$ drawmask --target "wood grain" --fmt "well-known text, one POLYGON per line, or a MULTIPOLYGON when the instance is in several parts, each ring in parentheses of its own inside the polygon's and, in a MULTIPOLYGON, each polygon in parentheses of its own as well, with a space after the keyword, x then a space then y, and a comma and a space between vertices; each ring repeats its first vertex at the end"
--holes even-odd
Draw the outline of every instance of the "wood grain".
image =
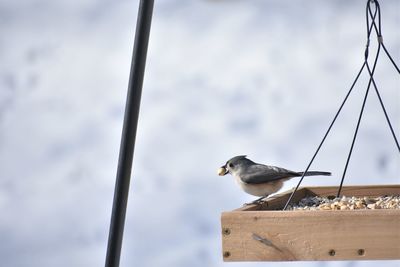
MULTIPOLYGON (((224 212, 221 217, 222 227, 222 237, 224 261, 283 261, 306 260, 367 260, 400 259, 400 210, 356 210, 334 211, 289 211, 267 210, 254 210, 254 206, 229 212, 224 212)), ((388 186, 351 186, 343 188, 343 193, 347 196, 367 196, 400 195, 400 185, 390 185, 388 186)), ((299 190, 299 199, 306 194, 329 195, 338 191, 336 187, 312 187, 299 190)), ((285 203, 290 192, 286 192, 267 201, 271 204, 266 208, 276 207, 285 203)))

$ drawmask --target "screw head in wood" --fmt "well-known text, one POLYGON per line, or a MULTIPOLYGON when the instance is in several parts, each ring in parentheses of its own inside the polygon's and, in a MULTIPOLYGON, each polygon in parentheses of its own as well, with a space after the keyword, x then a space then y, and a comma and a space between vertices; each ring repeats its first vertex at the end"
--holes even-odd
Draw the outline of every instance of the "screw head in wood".
POLYGON ((359 254, 357 255, 363 256, 365 254, 365 250, 363 249, 358 249, 357 253, 359 254))
POLYGON ((229 235, 231 232, 232 231, 228 228, 223 228, 223 232, 222 230, 223 234, 224 235, 229 235))
POLYGON ((231 253, 228 251, 224 251, 223 256, 226 258, 231 256, 231 253))
POLYGON ((335 256, 336 253, 335 250, 331 249, 329 252, 330 257, 331 256, 335 256))

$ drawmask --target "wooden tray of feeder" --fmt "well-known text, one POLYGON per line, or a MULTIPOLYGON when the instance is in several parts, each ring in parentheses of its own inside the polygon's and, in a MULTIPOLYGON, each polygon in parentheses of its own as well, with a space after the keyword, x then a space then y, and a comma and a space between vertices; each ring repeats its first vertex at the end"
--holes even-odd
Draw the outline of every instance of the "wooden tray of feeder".
MULTIPOLYGON (((333 260, 387 260, 400 259, 400 209, 372 209, 368 208, 339 210, 335 208, 328 210, 281 210, 290 196, 291 190, 270 198, 262 205, 251 205, 228 212, 223 212, 221 217, 223 257, 224 261, 260 261, 333 260)), ((378 186, 346 186, 342 188, 341 195, 351 197, 365 197, 369 198, 385 196, 400 196, 400 185, 380 185, 378 186)), ((298 189, 291 203, 296 203, 305 197, 315 196, 328 197, 336 195, 338 187, 305 187, 298 189)))

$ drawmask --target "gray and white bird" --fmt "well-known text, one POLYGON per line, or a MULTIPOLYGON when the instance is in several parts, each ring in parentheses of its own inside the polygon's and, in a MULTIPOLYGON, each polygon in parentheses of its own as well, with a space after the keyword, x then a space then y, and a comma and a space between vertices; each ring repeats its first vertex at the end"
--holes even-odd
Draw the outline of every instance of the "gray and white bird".
MULTIPOLYGON (((295 177, 301 177, 304 172, 297 172, 278 167, 256 163, 245 157, 247 156, 236 156, 227 161, 225 165, 221 166, 218 170, 218 175, 223 176, 229 173, 234 176, 237 183, 246 193, 260 197, 260 198, 251 203, 256 203, 260 201, 264 198, 278 191, 282 188, 284 182, 295 177)), ((319 175, 328 176, 332 174, 330 172, 316 171, 308 171, 304 176, 314 176, 319 175)))

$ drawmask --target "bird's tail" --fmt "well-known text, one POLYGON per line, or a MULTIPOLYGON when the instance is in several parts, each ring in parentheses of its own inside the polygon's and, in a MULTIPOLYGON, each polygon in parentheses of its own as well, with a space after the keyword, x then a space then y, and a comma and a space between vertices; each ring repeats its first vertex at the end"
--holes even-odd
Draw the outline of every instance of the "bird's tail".
MULTIPOLYGON (((330 176, 331 174, 331 172, 315 171, 310 171, 306 172, 305 176, 320 176, 318 175, 325 176, 330 176)), ((302 176, 304 172, 298 172, 299 175, 302 176)))

